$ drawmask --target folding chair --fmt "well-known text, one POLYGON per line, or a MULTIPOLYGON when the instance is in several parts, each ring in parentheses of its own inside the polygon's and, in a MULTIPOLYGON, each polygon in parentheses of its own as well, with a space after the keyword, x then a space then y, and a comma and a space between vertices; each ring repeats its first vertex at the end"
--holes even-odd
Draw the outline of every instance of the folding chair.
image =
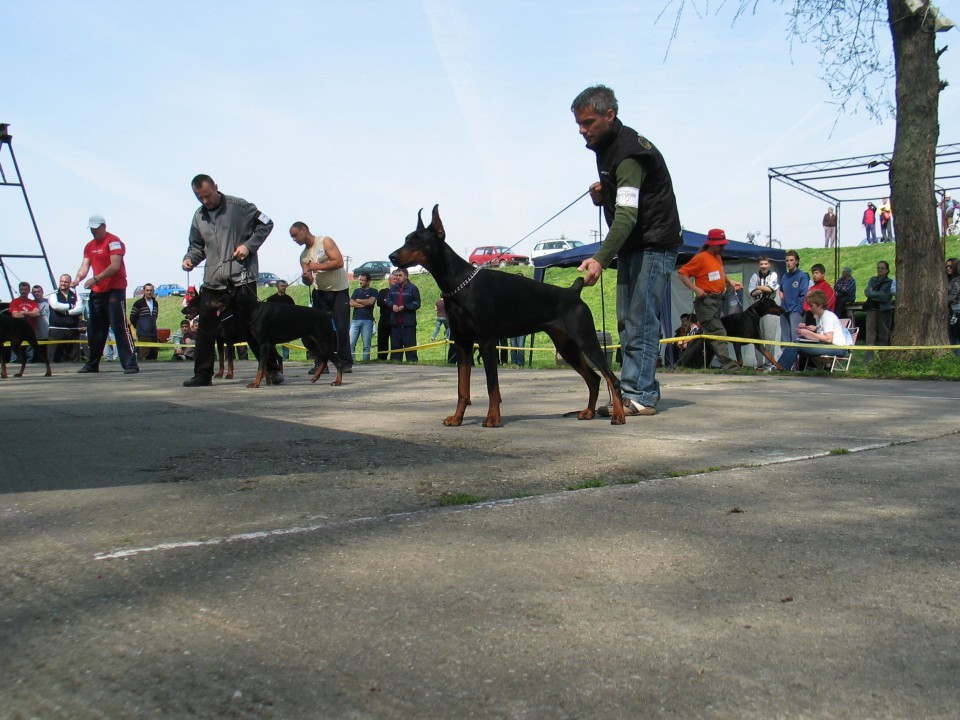
MULTIPOLYGON (((848 372, 854 352, 850 351, 845 357, 829 356, 818 356, 817 361, 826 368, 829 366, 829 372, 848 372)), ((852 339, 852 343, 851 347, 856 345, 859 329, 853 326, 849 331, 852 339)), ((841 319, 841 324, 845 323, 849 324, 849 319, 841 319)))

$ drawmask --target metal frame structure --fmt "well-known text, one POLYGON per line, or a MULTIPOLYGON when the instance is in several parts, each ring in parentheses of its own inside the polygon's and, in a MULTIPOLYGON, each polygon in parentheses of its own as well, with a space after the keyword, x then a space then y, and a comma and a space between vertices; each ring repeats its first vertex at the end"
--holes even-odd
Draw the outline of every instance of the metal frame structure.
MULTIPOLYGON (((768 168, 768 225, 769 237, 773 238, 773 212, 772 189, 774 179, 831 205, 835 208, 838 221, 837 243, 835 249, 835 275, 840 269, 840 212, 842 203, 856 202, 865 203, 878 197, 889 196, 889 168, 892 158, 892 152, 768 168), (870 190, 883 190, 878 193, 869 193, 870 190)), ((960 144, 946 144, 936 146, 935 165, 935 194, 940 195, 941 205, 945 193, 960 189, 960 144)))
POLYGON ((9 124, 0 122, 0 187, 20 187, 29 216, 40 250, 40 254, 18 254, 4 253, 0 249, 0 267, 11 297, 16 297, 8 273, 6 258, 30 259, 42 259, 45 263, 52 289, 57 286, 31 205, 22 178, 12 145, 12 137, 8 130, 9 124), (8 150, 15 175, 9 177, 3 167, 4 147, 8 150))

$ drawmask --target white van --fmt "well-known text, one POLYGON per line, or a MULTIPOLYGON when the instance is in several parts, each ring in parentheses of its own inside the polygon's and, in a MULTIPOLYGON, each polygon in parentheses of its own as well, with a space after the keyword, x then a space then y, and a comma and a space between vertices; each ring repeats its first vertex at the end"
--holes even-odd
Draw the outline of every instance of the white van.
POLYGON ((531 254, 532 259, 543 256, 582 246, 583 242, 572 240, 562 239, 557 239, 542 241, 536 244, 531 254))

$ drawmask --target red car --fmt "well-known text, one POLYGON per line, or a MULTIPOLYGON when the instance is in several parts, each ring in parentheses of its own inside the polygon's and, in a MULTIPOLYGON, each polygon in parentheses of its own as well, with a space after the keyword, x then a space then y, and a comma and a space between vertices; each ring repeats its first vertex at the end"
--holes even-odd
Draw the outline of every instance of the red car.
POLYGON ((493 266, 505 267, 508 265, 524 265, 529 264, 530 257, 512 253, 509 248, 502 246, 483 246, 475 249, 470 255, 468 260, 474 267, 493 266))

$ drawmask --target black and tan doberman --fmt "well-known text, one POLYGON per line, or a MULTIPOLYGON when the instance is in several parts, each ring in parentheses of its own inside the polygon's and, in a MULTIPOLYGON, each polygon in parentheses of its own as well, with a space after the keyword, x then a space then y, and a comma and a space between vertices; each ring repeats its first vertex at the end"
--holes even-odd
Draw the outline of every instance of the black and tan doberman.
MULTIPOLYGON (((770 340, 763 340, 760 319, 767 315, 783 315, 783 309, 770 297, 763 297, 745 310, 722 317, 721 319, 728 336, 746 338, 757 340, 753 344, 756 349, 779 370, 783 369, 772 355, 764 348, 764 343, 771 344, 770 340)), ((707 342, 706 359, 704 354, 703 341, 699 339, 692 339, 678 359, 676 365, 684 367, 703 368, 705 359, 708 368, 714 354, 711 345, 707 342)), ((742 343, 733 343, 738 364, 742 366, 742 343)))
POLYGON ((438 206, 434 206, 431 225, 425 227, 419 213, 417 229, 406 237, 405 244, 390 255, 390 261, 401 268, 420 264, 433 275, 444 299, 452 339, 458 350, 458 402, 454 414, 444 419, 443 425, 460 426, 466 409, 470 403, 470 380, 474 343, 478 344, 485 371, 489 405, 483 427, 501 427, 501 396, 498 380, 496 346, 499 338, 521 336, 538 332, 546 332, 565 361, 583 377, 589 389, 588 406, 577 413, 580 420, 594 419, 601 378, 591 369, 591 364, 599 370, 606 382, 613 400, 612 424, 619 425, 626 422, 619 380, 610 368, 597 336, 591 311, 580 297, 584 279, 579 278, 568 288, 561 288, 502 271, 474 268, 445 243, 445 231, 438 212, 438 206))

